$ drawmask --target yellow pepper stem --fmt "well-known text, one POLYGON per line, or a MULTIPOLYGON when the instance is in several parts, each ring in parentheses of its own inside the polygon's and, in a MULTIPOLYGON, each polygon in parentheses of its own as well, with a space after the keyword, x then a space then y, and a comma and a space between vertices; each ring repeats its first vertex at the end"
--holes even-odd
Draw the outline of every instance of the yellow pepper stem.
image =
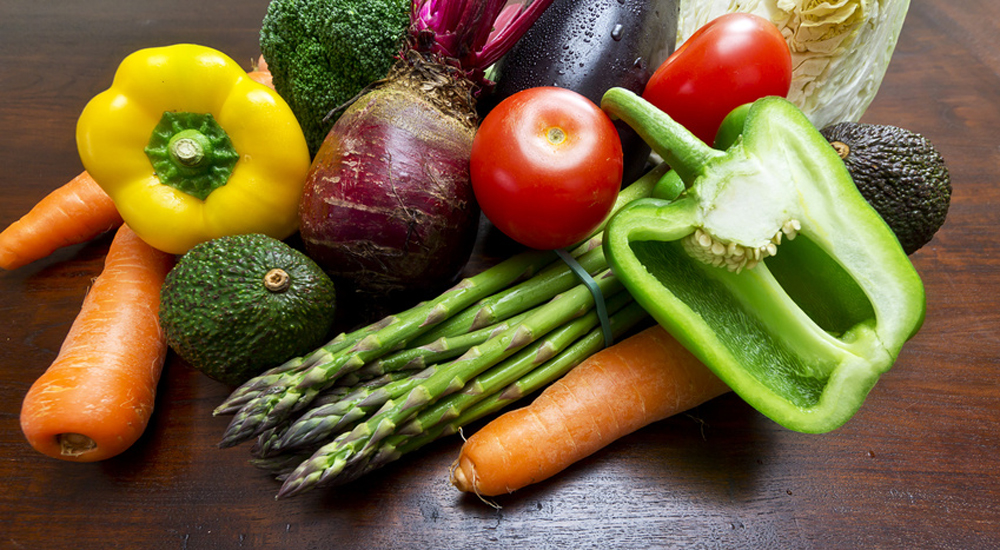
POLYGON ((211 151, 211 143, 202 133, 196 130, 185 130, 175 135, 170 139, 168 149, 172 159, 185 167, 192 168, 199 166, 206 159, 206 151, 211 151))
POLYGON ((226 184, 239 158, 239 154, 234 148, 228 135, 209 113, 204 114, 166 111, 153 131, 145 151, 160 182, 203 200, 216 189, 226 184))

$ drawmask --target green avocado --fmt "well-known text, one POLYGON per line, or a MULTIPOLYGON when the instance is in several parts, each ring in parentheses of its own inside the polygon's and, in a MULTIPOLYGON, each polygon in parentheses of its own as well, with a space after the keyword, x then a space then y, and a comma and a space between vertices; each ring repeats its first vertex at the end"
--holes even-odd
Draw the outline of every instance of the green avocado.
POLYGON ((945 221, 949 207, 952 189, 948 170, 940 153, 924 136, 896 126, 848 122, 827 126, 821 132, 840 154, 860 192, 892 229, 907 255, 912 254, 930 241, 945 221))
POLYGON ((191 366, 212 378, 230 385, 238 385, 270 368, 315 349, 325 343, 334 321, 336 297, 333 282, 309 257, 281 241, 259 233, 218 238, 195 246, 182 257, 168 275, 161 290, 160 323, 170 347, 191 366))

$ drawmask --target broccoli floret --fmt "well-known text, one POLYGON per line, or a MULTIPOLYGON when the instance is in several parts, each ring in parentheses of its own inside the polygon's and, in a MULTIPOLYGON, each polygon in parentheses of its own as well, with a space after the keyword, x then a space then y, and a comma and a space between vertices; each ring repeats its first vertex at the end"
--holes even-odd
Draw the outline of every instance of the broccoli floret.
POLYGON ((275 89, 288 103, 298 119, 308 142, 310 152, 314 155, 337 118, 324 119, 329 113, 351 99, 371 83, 386 76, 403 43, 403 37, 409 23, 410 0, 273 0, 269 5, 260 32, 261 52, 272 74, 275 89))

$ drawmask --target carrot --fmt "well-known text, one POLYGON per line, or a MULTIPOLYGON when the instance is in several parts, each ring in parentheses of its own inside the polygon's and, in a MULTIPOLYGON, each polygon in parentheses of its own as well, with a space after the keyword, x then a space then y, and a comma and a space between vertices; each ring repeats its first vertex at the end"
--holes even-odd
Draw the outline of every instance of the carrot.
POLYGON ((122 219, 111 199, 85 170, 80 174, 39 201, 31 210, 0 233, 0 268, 12 270, 47 256, 60 248, 89 241, 99 235, 121 225, 122 219))
POLYGON ((620 438, 644 426, 694 407, 728 391, 728 387, 663 329, 654 326, 593 355, 547 388, 529 405, 506 413, 490 422, 466 441, 451 471, 451 481, 459 490, 485 496, 504 494, 546 479, 620 438))
POLYGON ((21 426, 28 441, 36 450, 51 457, 78 462, 98 461, 117 455, 132 445, 144 431, 153 409, 155 392, 167 351, 167 345, 158 320, 160 286, 174 261, 173 256, 153 248, 137 237, 127 225, 121 225, 110 246, 103 271, 94 281, 72 326, 54 362, 30 388, 23 402, 20 416, 21 426))
POLYGON ((266 62, 262 56, 260 56, 253 65, 247 75, 253 80, 274 89, 273 80, 272 75, 269 70, 266 62))

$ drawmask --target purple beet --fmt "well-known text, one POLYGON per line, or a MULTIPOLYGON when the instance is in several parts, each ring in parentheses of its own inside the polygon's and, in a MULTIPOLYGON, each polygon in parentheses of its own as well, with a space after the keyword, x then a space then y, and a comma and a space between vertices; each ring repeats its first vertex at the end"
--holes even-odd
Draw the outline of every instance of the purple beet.
POLYGON ((478 120, 474 98, 489 85, 482 72, 504 54, 539 16, 552 0, 539 0, 503 11, 506 0, 414 0, 408 44, 390 74, 349 106, 335 124, 316 155, 307 180, 300 209, 300 230, 307 253, 331 275, 351 281, 362 292, 427 291, 453 283, 470 257, 478 229, 479 212, 469 178, 469 155, 478 120))

